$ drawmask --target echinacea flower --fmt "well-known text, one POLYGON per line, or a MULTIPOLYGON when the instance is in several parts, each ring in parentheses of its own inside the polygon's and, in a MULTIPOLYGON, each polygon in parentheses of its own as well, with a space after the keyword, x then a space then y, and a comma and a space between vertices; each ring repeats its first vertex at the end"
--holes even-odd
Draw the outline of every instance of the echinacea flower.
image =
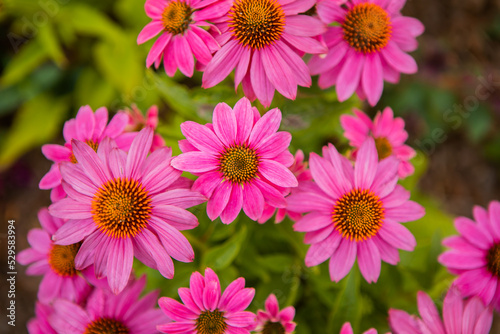
POLYGON ((329 49, 327 56, 314 56, 308 64, 312 75, 319 74, 319 86, 324 89, 335 84, 339 102, 346 101, 355 91, 361 99, 367 98, 370 105, 374 106, 379 100, 382 94, 384 80, 393 83, 398 83, 401 73, 412 74, 417 72, 417 65, 414 59, 405 52, 415 51, 418 45, 415 38, 423 33, 424 27, 417 19, 401 16, 400 11, 407 0, 354 0, 346 2, 342 7, 333 1, 322 1, 318 7, 318 16, 326 23, 338 22, 338 26, 329 27, 323 38, 329 49))
MULTIPOLYGON (((346 322, 342 327, 340 333, 341 334, 354 334, 351 324, 348 322, 346 322)), ((378 333, 376 329, 372 328, 364 332, 362 333, 364 334, 376 334, 378 333)))
POLYGON ((491 307, 486 307, 478 297, 464 301, 457 288, 452 286, 447 293, 443 305, 443 319, 442 321, 437 309, 432 300, 427 294, 422 291, 418 292, 418 307, 421 318, 410 315, 404 311, 395 309, 389 309, 389 322, 394 334, 454 334, 461 333, 488 334, 491 327, 493 319, 493 313, 491 307))
POLYGON ((301 57, 304 53, 315 54, 326 53, 326 47, 315 38, 326 30, 326 26, 318 19, 310 16, 300 15, 315 5, 315 1, 303 0, 235 0, 229 12, 221 19, 217 21, 217 27, 222 34, 215 36, 221 46, 205 69, 203 77, 203 88, 211 88, 226 78, 235 68, 235 88, 242 84, 244 95, 253 101, 256 97, 265 107, 270 105, 276 90, 288 99, 296 99, 297 86, 309 87, 311 83, 311 77, 308 69, 301 57))
POLYGON ((117 148, 111 139, 104 140, 96 152, 82 141, 72 140, 73 152, 80 163, 74 164, 68 162, 61 165, 61 172, 68 197, 50 205, 49 210, 52 215, 69 220, 52 236, 57 245, 68 245, 83 241, 75 259, 76 269, 83 269, 93 264, 97 278, 106 276, 110 287, 114 293, 119 293, 127 284, 131 272, 134 255, 147 266, 159 270, 162 275, 171 279, 175 273, 171 257, 184 262, 191 262, 195 256, 189 241, 178 231, 195 228, 198 224, 197 218, 185 209, 205 201, 204 196, 176 184, 179 180, 181 172, 170 166, 171 156, 171 149, 166 147, 158 149, 148 156, 153 138, 153 130, 147 127, 139 132, 132 143, 128 154, 117 148))
POLYGON ((291 139, 290 132, 277 132, 281 121, 281 112, 277 109, 271 110, 261 117, 256 109, 252 108, 248 99, 242 97, 232 110, 226 103, 219 103, 215 108, 213 115, 213 124, 202 125, 189 121, 181 124, 181 131, 188 140, 178 143, 184 153, 172 159, 172 167, 199 175, 192 188, 208 198, 207 211, 209 218, 213 220, 220 216, 223 223, 228 224, 234 220, 242 209, 250 219, 256 220, 261 217, 265 201, 272 206, 284 208, 286 204, 284 196, 276 187, 297 187, 297 180, 288 168, 293 162, 293 156, 288 150, 291 139))
POLYGON ((213 36, 201 27, 210 25, 207 21, 216 19, 224 15, 231 5, 231 1, 225 0, 147 0, 145 4, 145 12, 153 20, 145 26, 137 38, 137 43, 141 44, 162 33, 153 45, 147 57, 146 64, 149 68, 153 63, 157 69, 163 57, 165 73, 169 76, 173 76, 178 68, 185 76, 192 77, 194 69, 194 58, 205 66, 212 58, 212 53, 220 48, 213 36))
POLYGON ((395 157, 389 157, 379 162, 374 140, 369 137, 360 147, 354 167, 345 157, 341 156, 332 144, 323 148, 323 158, 311 152, 309 165, 315 183, 304 183, 298 191, 287 198, 290 209, 297 212, 310 212, 293 225, 296 231, 306 232, 304 242, 311 245, 306 255, 305 262, 307 266, 315 266, 330 258, 329 270, 332 281, 338 281, 347 275, 357 258, 360 271, 368 282, 376 282, 380 274, 381 260, 394 265, 399 261, 398 249, 412 251, 416 244, 416 240, 409 230, 400 223, 420 219, 424 214, 424 208, 409 199, 410 193, 397 183, 398 179, 397 172, 399 163, 395 157))
POLYGON ((180 288, 178 292, 182 303, 168 297, 161 297, 158 304, 163 311, 173 322, 158 325, 157 328, 161 333, 176 334, 186 333, 199 334, 249 334, 254 326, 255 314, 245 310, 252 302, 255 292, 253 288, 245 288, 245 280, 241 277, 230 283, 222 294, 218 276, 210 268, 206 268, 204 277, 197 271, 192 274, 190 280, 190 288, 180 288))
MULTIPOLYGON (((258 220, 259 223, 264 223, 270 219, 276 211, 275 223, 281 223, 284 219, 287 214, 291 220, 296 221, 300 219, 302 215, 299 213, 291 211, 286 208, 276 208, 266 203, 264 206, 263 214, 258 220)), ((299 149, 295 155, 295 159, 293 165, 289 168, 292 173, 296 176, 298 182, 308 181, 312 179, 311 173, 307 166, 307 162, 304 162, 304 155, 303 151, 299 149)), ((282 190, 286 196, 298 188, 287 188, 282 190)))
POLYGON ((286 334, 290 334, 294 332, 296 324, 293 320, 295 313, 295 309, 293 306, 289 306, 280 311, 278 300, 274 294, 270 294, 265 302, 265 311, 261 310, 258 310, 257 315, 257 325, 255 329, 256 332, 262 334, 273 334, 277 333, 286 334))
MULTIPOLYGON (((134 104, 130 109, 121 110, 128 116, 128 123, 124 130, 126 132, 120 136, 120 144, 124 145, 127 144, 129 146, 136 134, 136 132, 147 126, 151 127, 155 131, 159 122, 158 115, 158 106, 151 106, 147 111, 145 117, 143 114, 134 104)), ((165 141, 159 134, 155 133, 152 144, 151 149, 151 153, 158 148, 165 146, 165 141)))
POLYGON ((157 333, 156 325, 170 320, 159 309, 155 307, 158 296, 158 291, 153 291, 141 298, 139 297, 146 284, 145 275, 141 279, 130 282, 126 288, 118 295, 114 295, 110 291, 96 288, 89 297, 84 307, 62 299, 56 300, 53 304, 54 311, 49 318, 51 325, 60 334, 118 333, 149 334, 157 333))
MULTIPOLYGON (((122 134, 127 123, 127 116, 123 113, 117 113, 108 124, 108 111, 104 107, 97 109, 95 114, 89 106, 83 106, 79 110, 75 118, 67 121, 64 126, 63 135, 66 142, 63 146, 55 144, 47 144, 42 147, 42 151, 46 158, 54 162, 49 171, 41 180, 39 184, 40 189, 52 189, 51 198, 53 202, 61 199, 67 196, 61 185, 62 179, 59 168, 62 162, 69 161, 77 163, 72 147, 71 141, 74 139, 84 142, 89 146, 96 151, 101 141, 106 137, 117 139, 122 134)), ((119 147, 126 150, 128 147, 119 145, 119 147)))
POLYGON ((454 224, 460 235, 449 237, 443 240, 443 244, 451 249, 440 255, 438 261, 452 273, 458 275, 455 284, 464 297, 477 296, 487 305, 491 304, 500 311, 500 201, 491 201, 487 210, 479 206, 475 206, 473 210, 474 221, 465 217, 459 217, 455 219, 454 224))
MULTIPOLYGON (((91 291, 91 287, 80 271, 76 269, 74 259, 81 245, 80 242, 67 245, 57 245, 50 239, 65 222, 61 219, 51 216, 45 207, 38 212, 38 219, 43 229, 35 228, 28 232, 28 241, 31 247, 18 253, 17 259, 21 264, 26 265, 31 264, 26 271, 26 275, 44 275, 38 290, 38 298, 42 303, 47 304, 57 298, 62 298, 79 303, 83 301, 91 291)), ((85 277, 94 275, 93 270, 85 270, 85 277)))
POLYGON ((408 134, 404 128, 405 124, 403 119, 399 117, 394 118, 393 112, 390 107, 386 107, 382 112, 378 111, 373 121, 364 113, 357 109, 353 109, 355 116, 349 115, 343 115, 339 118, 344 131, 344 136, 350 141, 350 145, 357 149, 360 147, 367 137, 374 137, 379 159, 381 160, 394 155, 400 162, 398 173, 399 177, 403 178, 414 173, 414 166, 408 161, 416 155, 415 150, 403 143, 408 139, 408 134))
POLYGON ((44 304, 37 301, 35 307, 35 313, 36 317, 29 320, 27 324, 28 333, 31 334, 58 334, 52 327, 49 322, 49 318, 53 311, 52 307, 44 304))

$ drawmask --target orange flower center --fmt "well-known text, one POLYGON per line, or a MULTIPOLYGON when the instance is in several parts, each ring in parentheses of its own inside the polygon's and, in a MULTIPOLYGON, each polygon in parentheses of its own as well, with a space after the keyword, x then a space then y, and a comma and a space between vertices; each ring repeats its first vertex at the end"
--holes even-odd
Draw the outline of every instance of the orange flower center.
POLYGON ((121 322, 113 319, 105 318, 99 318, 88 325, 84 333, 85 334, 129 334, 130 330, 121 322))
POLYGON ((228 13, 230 20, 229 27, 233 35, 240 43, 255 50, 261 49, 280 39, 284 30, 285 20, 285 14, 280 4, 275 0, 236 0, 228 13))
POLYGON ((107 182, 99 188, 92 201, 92 213, 94 222, 98 225, 99 229, 108 236, 119 238, 124 238, 133 237, 142 231, 147 225, 152 209, 151 202, 151 198, 148 193, 141 184, 135 180, 129 180, 125 178, 118 178, 107 182))
POLYGON ((188 28, 191 21, 191 17, 193 10, 183 1, 171 1, 164 10, 162 14, 162 22, 165 30, 173 34, 174 35, 184 33, 188 28))
POLYGON ((487 269, 494 275, 498 277, 500 277, 500 243, 499 243, 495 245, 488 251, 487 258, 487 269))
POLYGON ((378 51, 386 46, 391 36, 392 28, 388 13, 378 5, 370 3, 363 3, 355 6, 347 13, 345 21, 342 25, 345 40, 355 49, 360 52, 369 53, 378 51))
POLYGON ((224 334, 227 327, 224 316, 224 312, 221 312, 217 310, 212 311, 208 311, 202 312, 196 321, 196 328, 197 334, 224 334))
POLYGON ((254 149, 251 149, 244 145, 237 145, 232 147, 226 148, 225 152, 219 158, 220 163, 219 170, 223 173, 225 178, 235 183, 243 183, 248 182, 255 178, 258 170, 259 163, 259 159, 254 149))
POLYGON ((384 159, 392 155, 392 147, 387 138, 383 137, 378 137, 380 138, 375 138, 375 143, 379 159, 380 160, 384 159))
POLYGON ((368 239, 375 235, 382 226, 384 215, 384 209, 378 196, 369 190, 352 189, 349 193, 345 194, 336 201, 333 209, 332 220, 336 229, 345 238, 351 240, 359 241, 368 239))
POLYGON ((284 334, 286 333, 285 329, 281 323, 279 322, 274 322, 268 321, 264 326, 264 327, 261 333, 264 334, 284 334))
MULTIPOLYGON (((98 143, 91 140, 88 140, 84 142, 86 143, 96 152, 97 152, 99 144, 98 143)), ((71 162, 75 164, 78 162, 73 152, 71 152, 70 159, 71 162)))
POLYGON ((53 271, 57 273, 58 275, 66 277, 76 276, 78 272, 75 268, 74 260, 77 253, 82 243, 80 242, 74 244, 63 246, 65 245, 53 245, 51 250, 50 250, 48 262, 53 271))

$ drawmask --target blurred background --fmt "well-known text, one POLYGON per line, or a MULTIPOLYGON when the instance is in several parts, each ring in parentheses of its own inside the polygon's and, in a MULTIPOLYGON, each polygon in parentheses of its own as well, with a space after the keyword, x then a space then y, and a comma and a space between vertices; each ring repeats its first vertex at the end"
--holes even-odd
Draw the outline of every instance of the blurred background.
MULTIPOLYGON (((337 102, 334 89, 322 91, 315 86, 301 90, 296 101, 288 101, 276 95, 272 107, 280 107, 284 116, 282 129, 293 134, 292 152, 300 148, 306 153, 319 152, 324 144, 331 142, 344 151, 349 149, 339 123, 339 115, 357 107, 372 115, 390 105, 397 116, 404 117, 410 137, 407 143, 419 152, 415 159, 416 173, 401 183, 412 192, 412 199, 425 206, 428 214, 419 221, 406 224, 417 238, 418 246, 414 253, 401 252, 401 263, 396 268, 383 263, 381 276, 377 285, 369 285, 361 278, 357 269, 337 285, 329 281, 327 265, 306 269, 302 262, 307 248, 302 242, 302 234, 292 232, 290 220, 276 226, 270 222, 262 226, 243 218, 229 226, 209 222, 203 205, 195 209, 200 219, 200 227, 187 234, 198 256, 192 264, 176 263, 176 277, 170 281, 138 264, 137 273, 149 272, 148 288, 162 288, 162 296, 176 297, 177 287, 186 286, 191 272, 211 264, 226 282, 242 275, 258 292, 251 310, 262 308, 266 296, 273 291, 283 305, 293 304, 297 309, 297 333, 324 333, 326 323, 329 333, 336 333, 344 321, 352 321, 356 332, 373 327, 387 331, 386 310, 391 307, 416 313, 416 291, 425 290, 439 304, 453 277, 437 263, 442 237, 455 233, 452 219, 458 215, 471 217, 473 205, 487 206, 488 202, 500 198, 500 0, 409 0, 403 10, 404 15, 419 18, 427 29, 419 39, 419 49, 412 54, 419 65, 419 72, 413 76, 403 75, 399 85, 385 84, 382 99, 374 109, 354 98, 341 104, 337 102)), ((1 279, 0 306, 3 315, 7 307, 6 244, 7 220, 15 219, 17 252, 28 247, 26 235, 30 228, 38 227, 37 211, 50 204, 49 191, 38 190, 38 182, 52 165, 41 153, 41 145, 48 143, 63 143, 62 128, 64 122, 75 116, 80 106, 89 104, 94 110, 105 105, 112 113, 135 105, 144 112, 153 104, 158 104, 160 121, 158 131, 178 154, 177 140, 182 139, 179 126, 184 120, 209 121, 214 105, 222 101, 232 106, 242 95, 241 90, 235 95, 231 79, 209 90, 200 89, 201 76, 168 78, 161 68, 156 71, 145 69, 145 59, 153 40, 138 47, 135 42, 139 31, 149 22, 140 0, 0 0, 0 275, 1 279)), ((27 277, 24 268, 18 264, 16 287, 16 327, 14 332, 2 315, 0 326, 1 333, 25 333, 25 323, 34 315, 34 305, 40 277, 27 277)), ((492 333, 500 332, 497 318, 492 333)))

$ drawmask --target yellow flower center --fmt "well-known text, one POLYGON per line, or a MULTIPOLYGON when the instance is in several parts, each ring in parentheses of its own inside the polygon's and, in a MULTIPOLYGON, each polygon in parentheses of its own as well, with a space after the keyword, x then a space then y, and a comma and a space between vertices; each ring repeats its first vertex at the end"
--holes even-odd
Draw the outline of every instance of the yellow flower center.
POLYGON ((50 266, 54 272, 61 276, 70 277, 75 275, 79 272, 75 268, 74 260, 77 253, 82 243, 81 242, 73 244, 64 246, 65 245, 53 245, 50 251, 48 261, 50 266))
POLYGON ((165 30, 175 35, 183 33, 187 30, 191 21, 191 17, 193 10, 183 1, 179 0, 177 1, 171 1, 164 10, 162 14, 162 22, 165 30))
POLYGON ((380 138, 375 138, 375 143, 379 159, 380 160, 384 159, 392 155, 392 147, 387 138, 383 137, 378 137, 380 138))
POLYGON ((487 258, 487 269, 494 275, 498 277, 500 277, 500 243, 499 243, 495 245, 488 251, 487 258))
POLYGON ((84 333, 85 334, 129 334, 130 330, 121 322, 113 319, 105 318, 99 318, 88 325, 84 333))
POLYGON ((196 321, 196 328, 197 334, 224 334, 227 327, 224 316, 224 313, 217 310, 212 311, 208 311, 202 312, 196 321))
POLYGON ((219 170, 223 173, 225 178, 233 182, 242 184, 250 181, 255 178, 258 170, 259 163, 259 159, 254 149, 251 149, 244 145, 237 145, 232 147, 226 148, 225 152, 221 154, 219 159, 220 163, 219 170))

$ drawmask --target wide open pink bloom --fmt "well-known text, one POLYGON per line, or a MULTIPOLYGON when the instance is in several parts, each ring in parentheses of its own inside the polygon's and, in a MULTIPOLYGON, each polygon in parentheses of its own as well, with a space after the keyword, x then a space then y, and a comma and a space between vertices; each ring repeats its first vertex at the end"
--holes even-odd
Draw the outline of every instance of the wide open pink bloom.
POLYGON ((49 316, 53 313, 53 309, 51 306, 43 304, 37 301, 35 307, 35 313, 36 317, 29 320, 27 324, 28 333, 31 334, 58 334, 52 327, 49 322, 49 316))
POLYGON ((424 208, 409 199, 411 194, 398 184, 397 172, 399 163, 395 157, 389 157, 379 162, 374 140, 369 137, 360 147, 354 167, 346 158, 340 155, 332 144, 323 148, 323 158, 311 152, 309 163, 314 182, 303 182, 298 191, 287 198, 289 208, 297 212, 308 213, 293 226, 296 231, 306 232, 304 242, 311 245, 306 255, 305 262, 307 266, 315 266, 330 258, 329 266, 330 276, 333 281, 338 281, 347 275, 357 258, 360 271, 368 282, 376 282, 380 274, 381 260, 394 265, 399 261, 398 249, 412 251, 416 244, 416 240, 409 230, 399 223, 420 219, 424 214, 424 208))
MULTIPOLYGON (((346 322, 342 327, 340 333, 341 334, 354 334, 351 324, 348 322, 346 322)), ((364 334, 376 334, 378 333, 376 329, 372 328, 364 332, 362 333, 364 334)), ((388 334, 390 334, 389 332, 388 334)))
POLYGON ((207 267, 204 278, 198 271, 192 274, 190 280, 190 288, 180 288, 178 292, 182 303, 168 297, 161 297, 158 304, 163 311, 173 322, 156 326, 158 330, 163 333, 173 334, 192 333, 190 334, 204 333, 249 334, 254 327, 255 313, 245 311, 252 301, 256 291, 252 288, 245 288, 245 279, 241 277, 230 283, 222 294, 218 276, 211 269, 207 267))
POLYGON ((464 297, 477 296, 487 305, 491 304, 500 311, 500 201, 491 201, 488 210, 476 205, 473 210, 474 221, 465 217, 459 217, 455 219, 454 224, 460 235, 449 237, 443 240, 443 244, 451 249, 440 255, 438 261, 452 273, 458 275, 455 284, 464 297))
POLYGON ((64 146, 53 144, 47 144, 42 147, 42 151, 46 158, 54 162, 50 170, 41 180, 39 184, 40 189, 52 189, 51 196, 51 200, 54 202, 67 196, 61 185, 62 178, 60 171, 60 166, 62 162, 69 161, 78 163, 73 153, 71 141, 74 139, 84 142, 96 150, 102 140, 106 137, 115 139, 121 149, 127 150, 130 142, 124 142, 121 140, 124 129, 127 123, 127 117, 125 113, 117 113, 108 124, 108 110, 104 107, 100 108, 94 113, 89 106, 83 106, 79 110, 75 118, 67 121, 64 126, 63 135, 66 142, 64 146))
POLYGON ((141 44, 159 34, 160 36, 153 45, 147 57, 146 64, 149 68, 153 63, 157 69, 163 57, 165 71, 169 76, 173 76, 178 68, 185 76, 192 77, 194 69, 194 58, 205 66, 212 58, 212 53, 219 49, 219 45, 209 33, 201 27, 210 25, 207 21, 218 19, 228 11, 232 2, 228 0, 147 0, 145 4, 145 12, 153 20, 145 26, 138 36, 137 43, 141 44))
POLYGON ((420 318, 410 315, 404 311, 395 309, 389 309, 389 322, 394 334, 452 334, 461 333, 488 334, 491 327, 493 318, 493 313, 491 307, 485 307, 479 298, 477 297, 464 301, 457 288, 452 286, 447 293, 443 305, 443 321, 432 300, 426 293, 419 291, 417 296, 420 318))
POLYGON ((119 293, 127 284, 131 272, 134 255, 147 266, 159 270, 162 275, 171 279, 174 274, 174 267, 171 258, 184 262, 191 262, 195 256, 189 241, 178 231, 195 228, 198 224, 197 218, 185 209, 207 200, 201 194, 190 190, 190 182, 180 177, 181 172, 171 167, 171 149, 166 147, 159 148, 148 156, 153 138, 153 130, 146 126, 134 139, 128 154, 117 148, 113 140, 107 139, 103 141, 96 152, 82 141, 73 140, 73 150, 79 164, 62 163, 61 172, 68 197, 57 202, 49 207, 51 215, 69 220, 52 236, 57 245, 67 245, 83 241, 75 259, 76 269, 83 269, 93 264, 97 277, 107 277, 109 285, 114 293, 119 293))
POLYGON ((314 6, 316 0, 234 0, 228 14, 218 21, 217 27, 222 34, 215 36, 221 46, 205 69, 202 86, 206 88, 213 87, 224 79, 235 69, 235 89, 241 83, 246 97, 253 101, 256 97, 265 106, 270 106, 276 90, 284 96, 292 100, 296 98, 297 86, 309 87, 312 83, 308 68, 301 57, 305 53, 315 54, 326 53, 326 47, 315 38, 325 32, 326 26, 319 19, 309 16, 300 14, 314 6), (254 23, 256 17, 260 19, 254 23))
POLYGON ((56 300, 53 305, 54 311, 49 319, 51 325, 60 334, 109 333, 157 334, 156 325, 170 321, 159 309, 155 307, 158 296, 158 291, 154 291, 139 299, 139 297, 146 284, 146 276, 138 280, 132 280, 120 294, 116 295, 107 290, 95 289, 89 297, 84 307, 78 305, 62 299, 56 300))
MULTIPOLYGON (((79 303, 83 301, 91 291, 91 287, 80 271, 75 268, 74 259, 81 245, 80 243, 76 243, 64 246, 59 245, 55 245, 51 238, 64 223, 62 219, 56 218, 51 216, 45 207, 38 212, 38 216, 42 229, 34 228, 28 232, 28 241, 31 247, 22 251, 18 254, 17 259, 23 265, 30 265, 26 272, 27 275, 44 275, 38 290, 38 298, 42 303, 47 304, 58 298, 62 298, 79 303)), ((91 281, 95 271, 90 268, 83 271, 86 277, 90 276, 91 281)))
POLYGON ((390 107, 386 107, 382 112, 378 111, 373 121, 364 113, 357 109, 353 109, 355 116, 349 115, 343 115, 339 118, 344 131, 344 136, 350 141, 350 145, 358 149, 368 137, 374 137, 378 155, 380 160, 384 159, 390 156, 396 157, 400 162, 398 173, 399 177, 403 178, 414 173, 414 166, 408 161, 416 155, 415 150, 404 143, 408 137, 408 133, 404 129, 405 124, 403 119, 399 117, 394 118, 393 112, 390 107))
POLYGON ((339 101, 346 101, 355 91, 361 99, 367 98, 370 105, 374 106, 379 100, 382 94, 384 80, 393 83, 398 83, 401 73, 410 74, 417 72, 417 65, 414 59, 405 52, 415 51, 418 45, 415 38, 424 32, 424 27, 417 19, 401 16, 400 11, 407 0, 350 0, 341 7, 333 1, 321 1, 317 8, 319 17, 326 23, 336 22, 340 25, 329 27, 323 37, 329 49, 327 56, 314 56, 308 64, 312 75, 319 74, 319 87, 325 88, 335 85, 339 101))
POLYGON ((223 223, 228 224, 235 220, 242 208, 246 215, 253 220, 259 219, 263 212, 265 202, 273 207, 284 208, 286 204, 281 188, 296 187, 298 183, 292 172, 287 168, 293 164, 293 156, 288 150, 291 139, 290 132, 278 132, 281 120, 281 112, 277 109, 269 110, 262 118, 255 107, 253 109, 248 99, 242 97, 232 110, 226 103, 219 103, 215 108, 213 115, 213 124, 201 125, 191 121, 181 124, 181 131, 187 139, 178 143, 184 153, 173 159, 172 164, 175 168, 199 175, 192 188, 208 198, 207 213, 212 221, 220 216, 223 223))
POLYGON ((264 334, 273 333, 277 333, 290 334, 294 332, 296 324, 293 320, 295 313, 295 309, 293 306, 289 306, 280 311, 278 301, 275 295, 271 293, 265 301, 265 311, 258 309, 255 332, 264 334))

